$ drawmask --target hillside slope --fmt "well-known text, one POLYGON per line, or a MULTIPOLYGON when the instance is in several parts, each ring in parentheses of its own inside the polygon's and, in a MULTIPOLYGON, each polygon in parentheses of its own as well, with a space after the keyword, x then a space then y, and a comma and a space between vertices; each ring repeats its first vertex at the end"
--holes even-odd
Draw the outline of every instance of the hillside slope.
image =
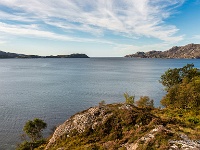
POLYGON ((47 145, 43 145, 40 149, 53 150, 70 150, 68 149, 79 150, 83 149, 92 150, 98 149, 107 150, 134 150, 157 149, 163 150, 166 149, 180 149, 178 148, 187 149, 200 149, 200 141, 196 140, 190 140, 189 137, 198 138, 199 132, 195 132, 197 131, 191 127, 187 127, 188 125, 176 119, 167 119, 162 117, 163 110, 156 109, 152 108, 139 108, 133 105, 127 104, 111 104, 107 105, 103 105, 90 108, 82 112, 76 114, 70 118, 65 122, 59 126, 57 128, 52 136, 49 140, 47 145), (185 133, 185 129, 190 130, 190 133, 185 133))
POLYGON ((156 50, 151 51, 144 53, 146 52, 138 52, 134 54, 127 55, 124 57, 130 57, 147 58, 180 58, 195 59, 199 59, 200 57, 200 44, 187 44, 189 45, 181 46, 175 46, 170 49, 166 51, 154 51, 156 50))
POLYGON ((6 52, 2 51, 0 51, 0 58, 15 58, 19 56, 19 54, 6 52))

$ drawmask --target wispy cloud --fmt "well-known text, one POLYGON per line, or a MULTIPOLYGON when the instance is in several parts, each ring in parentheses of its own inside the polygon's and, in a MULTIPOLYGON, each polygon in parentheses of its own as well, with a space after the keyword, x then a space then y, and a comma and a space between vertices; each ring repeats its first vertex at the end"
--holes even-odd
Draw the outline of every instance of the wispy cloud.
POLYGON ((125 44, 127 45, 119 44, 118 46, 114 47, 122 52, 122 54, 126 55, 128 54, 132 54, 140 51, 145 52, 152 50, 162 51, 164 50, 168 50, 169 48, 169 46, 173 46, 174 45, 169 45, 168 41, 167 43, 165 42, 161 42, 163 43, 152 44, 148 44, 140 46, 135 45, 131 45, 125 44))
POLYGON ((200 40, 200 35, 195 35, 191 38, 193 39, 197 39, 200 40))
MULTIPOLYGON (((99 43, 103 43, 115 45, 115 43, 108 41, 99 39, 81 38, 64 35, 62 35, 47 31, 43 31, 38 28, 37 25, 31 24, 33 25, 20 25, 22 26, 16 25, 11 25, 3 23, 0 22, 0 32, 4 33, 5 36, 5 34, 13 36, 17 35, 32 38, 38 37, 42 38, 46 38, 50 39, 66 41, 81 42, 86 42, 99 43)), ((3 41, 0 43, 5 43, 5 40, 1 40, 3 41)), ((6 38, 1 37, 0 39, 4 39, 6 38)))
POLYGON ((173 25, 166 24, 165 19, 169 18, 174 12, 176 7, 179 7, 185 0, 153 0, 155 1, 147 0, 77 0, 27 0, 0 0, 0 6, 10 9, 10 11, 2 10, 0 12, 0 32, 16 35, 29 36, 65 40, 76 40, 80 38, 72 37, 70 33, 83 32, 88 33, 92 36, 103 36, 108 31, 114 34, 121 34, 119 35, 132 38, 139 37, 151 37, 159 39, 165 42, 177 42, 183 39, 183 36, 175 36, 179 29, 173 25), (47 30, 48 25, 63 31, 63 33, 58 33, 49 27, 47 30), (17 24, 13 24, 16 20, 17 24), (39 25, 34 27, 34 24, 39 25))
POLYGON ((200 35, 196 35, 192 36, 193 37, 189 39, 196 40, 200 40, 200 35))
POLYGON ((12 35, 16 35, 29 36, 30 38, 33 37, 38 37, 38 36, 40 37, 56 39, 65 40, 69 40, 72 38, 68 38, 65 36, 58 35, 51 32, 46 31, 42 31, 37 28, 37 26, 31 25, 11 25, 3 23, 0 23, 0 32, 6 33, 12 35))

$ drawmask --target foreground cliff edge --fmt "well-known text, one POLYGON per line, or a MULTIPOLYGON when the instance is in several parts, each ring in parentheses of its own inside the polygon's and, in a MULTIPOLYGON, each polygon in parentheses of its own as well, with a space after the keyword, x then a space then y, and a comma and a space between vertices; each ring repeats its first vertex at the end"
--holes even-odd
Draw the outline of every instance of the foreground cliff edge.
POLYGON ((133 105, 124 103, 125 104, 111 104, 93 107, 88 109, 73 116, 65 122, 59 126, 58 126, 53 135, 49 140, 47 145, 41 147, 41 149, 45 148, 46 150, 51 149, 67 150, 72 149, 85 149, 89 150, 96 149, 109 149, 134 150, 138 149, 141 150, 150 148, 155 149, 176 149, 181 148, 200 149, 200 141, 198 141, 200 133, 199 130, 194 127, 175 118, 169 118, 162 116, 163 110, 152 108, 139 108, 133 105))

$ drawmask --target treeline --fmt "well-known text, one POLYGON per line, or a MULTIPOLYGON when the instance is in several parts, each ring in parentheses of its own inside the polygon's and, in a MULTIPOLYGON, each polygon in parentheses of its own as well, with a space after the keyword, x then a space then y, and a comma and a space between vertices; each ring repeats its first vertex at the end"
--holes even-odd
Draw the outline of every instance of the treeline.
POLYGON ((162 105, 168 108, 175 109, 186 109, 194 111, 195 110, 200 110, 200 71, 196 67, 195 69, 193 64, 187 64, 187 65, 181 68, 169 69, 161 76, 161 78, 160 82, 167 88, 164 89, 168 92, 167 93, 161 101, 162 105))

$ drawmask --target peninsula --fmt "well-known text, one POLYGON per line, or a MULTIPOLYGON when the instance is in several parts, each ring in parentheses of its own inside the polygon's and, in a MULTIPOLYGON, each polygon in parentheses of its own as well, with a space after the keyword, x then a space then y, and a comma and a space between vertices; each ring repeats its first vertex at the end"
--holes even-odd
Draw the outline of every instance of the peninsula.
POLYGON ((62 55, 52 56, 54 55, 47 56, 31 55, 20 54, 7 52, 1 51, 0 52, 0 59, 13 58, 89 58, 86 54, 82 54, 76 53, 68 55, 62 55))
POLYGON ((185 59, 200 59, 200 44, 192 44, 194 43, 183 46, 175 46, 168 50, 164 51, 158 51, 154 50, 146 52, 138 52, 134 54, 130 54, 125 56, 125 57, 132 58, 168 58, 185 59))

